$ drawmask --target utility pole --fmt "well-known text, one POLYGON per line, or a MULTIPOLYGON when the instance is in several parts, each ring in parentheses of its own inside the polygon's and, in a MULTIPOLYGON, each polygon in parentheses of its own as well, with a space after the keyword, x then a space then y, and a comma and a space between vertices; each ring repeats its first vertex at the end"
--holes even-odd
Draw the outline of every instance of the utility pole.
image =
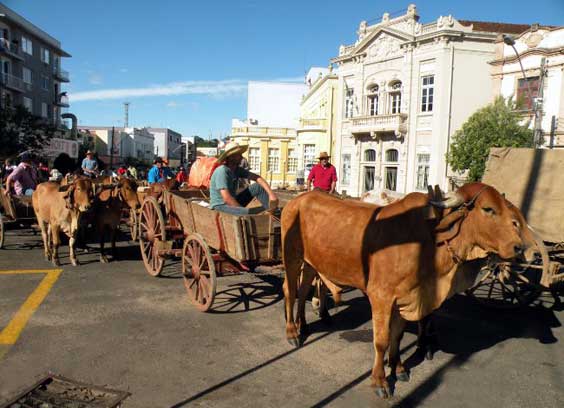
MULTIPOLYGON (((542 56, 541 62, 539 80, 539 86, 536 99, 533 106, 534 118, 534 146, 536 147, 540 145, 543 137, 542 126, 543 97, 544 79, 546 75, 546 70, 545 66, 546 62, 546 58, 542 56)), ((532 95, 529 96, 532 98, 532 95)))
POLYGON ((111 139, 110 144, 110 153, 109 170, 111 171, 113 167, 113 157, 114 151, 113 147, 114 143, 114 133, 115 129, 116 128, 112 127, 111 139))

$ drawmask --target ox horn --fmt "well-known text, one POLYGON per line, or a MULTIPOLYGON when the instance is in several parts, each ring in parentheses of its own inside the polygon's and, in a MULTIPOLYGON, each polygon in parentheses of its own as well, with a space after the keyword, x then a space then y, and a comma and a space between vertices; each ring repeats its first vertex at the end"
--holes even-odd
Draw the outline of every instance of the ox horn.
POLYGON ((448 192, 445 199, 441 201, 436 201, 430 200, 430 204, 436 207, 443 208, 452 208, 457 207, 463 204, 465 201, 463 197, 457 193, 453 192, 448 192))

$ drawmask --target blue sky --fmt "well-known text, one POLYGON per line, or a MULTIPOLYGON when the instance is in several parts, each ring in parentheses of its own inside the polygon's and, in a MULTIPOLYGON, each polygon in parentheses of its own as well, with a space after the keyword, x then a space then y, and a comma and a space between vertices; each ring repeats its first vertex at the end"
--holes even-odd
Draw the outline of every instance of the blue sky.
MULTIPOLYGON (((187 136, 194 135, 219 137, 228 134, 233 117, 246 118, 246 84, 248 80, 299 80, 310 66, 327 66, 329 59, 337 55, 339 45, 353 43, 360 20, 380 19, 384 12, 394 13, 406 8, 410 1, 372 0, 326 1, 310 0, 214 0, 162 0, 158 1, 134 0, 105 1, 99 0, 2 0, 5 4, 59 40, 72 57, 63 61, 63 68, 70 72, 71 82, 65 87, 71 96, 71 111, 79 117, 79 124, 115 126, 123 125, 123 101, 130 101, 130 125, 139 126, 169 127, 187 136)), ((554 25, 564 25, 564 0, 538 0, 534 2, 518 0, 421 0, 416 3, 421 23, 436 20, 438 16, 451 14, 458 19, 554 25)))

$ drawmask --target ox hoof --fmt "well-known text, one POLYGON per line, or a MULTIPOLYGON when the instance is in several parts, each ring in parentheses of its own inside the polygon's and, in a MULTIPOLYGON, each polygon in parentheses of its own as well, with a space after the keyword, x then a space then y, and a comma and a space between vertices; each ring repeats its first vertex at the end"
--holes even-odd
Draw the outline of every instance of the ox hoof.
POLYGON ((434 354, 433 350, 429 349, 425 351, 425 359, 431 361, 429 360, 433 360, 434 354))
POLYGON ((312 309, 317 312, 319 311, 320 304, 320 300, 316 297, 313 297, 311 301, 312 309))
POLYGON ((60 266, 60 261, 57 259, 53 259, 52 262, 53 265, 57 267, 60 266))
POLYGON ((396 377, 397 381, 404 382, 408 382, 410 378, 410 376, 408 372, 407 371, 403 371, 403 372, 396 373, 396 377))
POLYGON ((296 348, 299 348, 301 346, 301 342, 299 338, 289 338, 287 339, 289 344, 296 348))
POLYGON ((381 398, 385 399, 389 398, 389 394, 388 390, 384 387, 376 387, 375 390, 376 395, 381 398))
POLYGON ((109 263, 109 262, 106 256, 101 256, 100 258, 100 262, 103 263, 109 263))
POLYGON ((78 266, 79 264, 80 263, 76 260, 71 260, 71 264, 74 266, 78 266))

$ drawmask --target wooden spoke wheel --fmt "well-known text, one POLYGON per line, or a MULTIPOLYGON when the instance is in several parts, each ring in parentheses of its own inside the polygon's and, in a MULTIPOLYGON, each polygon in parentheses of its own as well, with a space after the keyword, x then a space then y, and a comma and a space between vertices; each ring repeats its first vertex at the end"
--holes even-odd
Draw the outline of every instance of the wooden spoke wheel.
POLYGON ((471 288, 467 290, 467 294, 473 297, 480 303, 497 308, 508 309, 517 308, 529 305, 541 294, 543 288, 539 285, 543 273, 547 273, 550 259, 544 243, 535 234, 535 238, 539 250, 533 261, 528 263, 517 261, 510 262, 498 260, 491 261, 479 272, 476 284, 471 288))
POLYGON ((204 312, 209 310, 213 304, 216 293, 216 277, 215 264, 211 254, 210 248, 199 234, 191 234, 185 240, 182 255, 182 269, 185 287, 191 301, 199 310, 204 312))
POLYGON ((143 203, 139 217, 138 232, 141 255, 148 273, 153 276, 158 276, 162 271, 164 264, 164 257, 158 254, 162 242, 166 241, 166 232, 164 218, 160 206, 155 198, 151 197, 147 197, 143 203))
POLYGON ((129 214, 129 223, 131 238, 132 241, 137 241, 139 237, 138 230, 139 232, 139 217, 135 209, 130 209, 129 214))
POLYGON ((5 233, 5 229, 4 224, 2 217, 2 215, 0 212, 0 249, 2 249, 4 244, 5 233))

